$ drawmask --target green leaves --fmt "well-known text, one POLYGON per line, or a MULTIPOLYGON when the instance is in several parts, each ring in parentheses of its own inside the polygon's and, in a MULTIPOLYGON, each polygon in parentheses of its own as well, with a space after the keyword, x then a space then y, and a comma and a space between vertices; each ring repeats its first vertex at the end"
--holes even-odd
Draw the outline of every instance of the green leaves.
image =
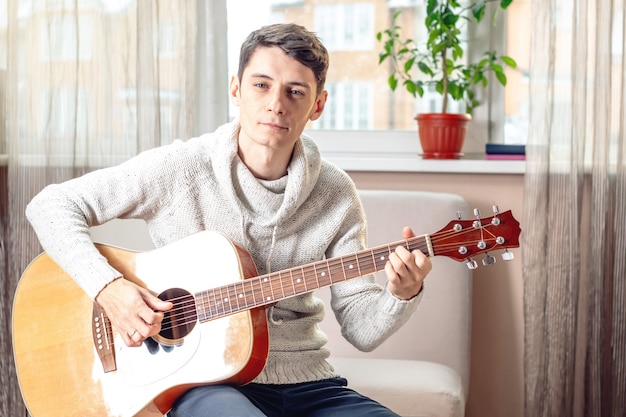
MULTIPOLYGON (((388 60, 392 63, 392 73, 388 79, 388 85, 394 92, 402 81, 405 90, 414 96, 423 96, 426 86, 432 85, 439 94, 465 103, 467 112, 471 113, 480 103, 477 98, 476 89, 487 87, 490 79, 489 75, 493 74, 495 80, 504 87, 507 82, 505 67, 517 68, 516 60, 508 56, 498 56, 495 51, 486 51, 477 63, 463 63, 464 55, 462 33, 462 27, 471 18, 480 23, 486 14, 486 4, 497 0, 475 0, 468 5, 457 0, 425 0, 427 5, 424 23, 428 35, 424 43, 418 45, 415 39, 403 39, 400 35, 402 28, 397 22, 400 11, 395 13, 390 28, 377 33, 377 40, 383 43, 383 49, 379 56, 379 65, 388 60)), ((514 0, 498 0, 501 9, 506 9, 514 0)), ((445 100, 442 112, 446 113, 445 100)))
POLYGON ((472 14, 478 23, 479 22, 480 22, 484 16, 485 12, 485 0, 480 0, 471 6, 472 14))
POLYGON ((508 56, 501 56, 500 59, 508 66, 512 68, 516 68, 517 66, 516 61, 512 58, 508 56))

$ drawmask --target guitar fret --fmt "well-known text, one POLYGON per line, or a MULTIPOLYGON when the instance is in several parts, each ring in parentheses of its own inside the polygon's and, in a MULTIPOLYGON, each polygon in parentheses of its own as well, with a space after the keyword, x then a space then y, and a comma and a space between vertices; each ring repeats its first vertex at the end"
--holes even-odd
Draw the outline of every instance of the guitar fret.
POLYGON ((317 289, 321 287, 320 285, 319 276, 317 270, 317 263, 316 265, 315 263, 311 265, 310 271, 310 276, 312 283, 311 287, 313 288, 311 289, 317 289))
POLYGON ((275 299, 274 294, 273 287, 272 289, 271 283, 268 277, 266 275, 263 279, 263 284, 266 286, 268 286, 271 294, 264 297, 265 300, 267 301, 271 301, 275 299))
POLYGON ((227 287, 221 287, 220 292, 220 298, 219 302, 222 308, 223 314, 228 314, 231 312, 230 309, 227 296, 227 287))
POLYGON ((255 305, 256 301, 254 295, 253 279, 248 279, 244 281, 244 286, 246 287, 245 294, 245 298, 247 307, 252 307, 255 305))
POLYGON ((237 289, 236 294, 237 299, 238 303, 238 310, 244 310, 248 308, 249 307, 248 294, 246 283, 245 281, 241 281, 236 284, 237 289))
POLYGON ((293 294, 297 294, 297 290, 295 285, 293 273, 293 269, 291 269, 289 270, 291 285, 292 285, 293 293, 293 294))
POLYGON ((250 300, 249 283, 245 280, 240 282, 241 291, 238 296, 240 303, 240 305, 243 305, 244 309, 249 308, 250 306, 250 300))
POLYGON ((237 300, 236 295, 234 289, 233 291, 234 286, 235 285, 231 284, 226 287, 227 289, 227 293, 226 297, 228 301, 229 308, 229 312, 231 313, 235 311, 237 311, 237 300))
POLYGON ((318 273, 316 266, 316 264, 313 264, 313 276, 315 279, 315 284, 316 288, 320 288, 321 287, 319 277, 320 279, 320 274, 322 274, 322 272, 318 273))
POLYGON ((324 287, 332 284, 332 277, 331 275, 329 266, 328 261, 325 261, 325 263, 324 268, 320 271, 316 270, 318 278, 318 287, 324 287))
POLYGON ((367 253, 357 254, 357 263, 359 267, 359 273, 366 273, 374 270, 374 257, 372 251, 367 251, 367 253))
POLYGON ((315 277, 314 265, 309 265, 302 268, 304 279, 303 279, 305 286, 305 292, 315 289, 319 287, 316 276, 315 277))
POLYGON ((207 306, 205 306, 205 312, 208 317, 212 318, 217 316, 216 306, 215 299, 215 289, 213 289, 205 291, 206 295, 205 299, 206 299, 207 306))
POLYGON ((222 315, 225 313, 222 301, 221 300, 221 288, 217 288, 218 291, 213 291, 213 293, 215 301, 215 306, 216 316, 222 315))
POLYGON ((275 274, 275 278, 271 281, 274 281, 272 282, 278 284, 278 290, 279 288, 281 294, 280 298, 283 299, 285 298, 284 287, 282 281, 282 277, 280 273, 280 272, 276 273, 275 274))
POLYGON ((330 275, 330 279, 331 285, 341 280, 345 280, 345 273, 344 273, 342 260, 341 258, 337 260, 331 260, 327 262, 329 266, 330 275))
POLYGON ((290 269, 292 284, 296 294, 306 292, 307 288, 306 289, 306 284, 304 281, 304 275, 302 267, 298 267, 291 270, 290 269))
POLYGON ((240 310, 238 294, 237 288, 237 284, 235 283, 231 285, 230 284, 228 294, 229 302, 231 306, 231 312, 235 312, 240 310))
POLYGON ((229 284, 226 288, 227 290, 225 299, 228 306, 228 312, 232 314, 235 310, 236 312, 235 307, 233 301, 233 292, 232 290, 233 286, 229 284))
POLYGON ((244 296, 245 296, 243 289, 243 286, 241 282, 237 282, 239 283, 235 283, 233 287, 234 291, 235 298, 237 302, 237 310, 240 310, 244 308, 242 308, 242 304, 243 302, 243 307, 246 307, 244 296))
MULTIPOLYGON (((295 292, 295 288, 293 287, 293 283, 290 278, 286 277, 283 277, 283 273, 279 272, 281 282, 281 286, 284 298, 287 298, 296 294, 295 292), (284 280, 286 280, 292 284, 290 285, 286 285, 284 284, 284 280)), ((284 272, 287 273, 287 271, 284 272)))
POLYGON ((373 254, 374 268, 377 270, 383 269, 387 261, 392 250, 389 246, 384 248, 382 247, 372 252, 373 254))
POLYGON ((227 303, 228 301, 224 294, 224 288, 220 286, 219 299, 218 306, 220 306, 223 314, 227 314, 231 312, 228 309, 227 303))
POLYGON ((325 261, 326 265, 326 269, 328 276, 327 275, 327 280, 325 286, 328 286, 333 284, 334 282, 333 270, 332 265, 329 260, 327 260, 325 261))
POLYGON ((210 317, 213 317, 212 309, 213 303, 211 303, 210 298, 210 294, 214 291, 210 291, 206 290, 199 294, 197 298, 201 298, 202 300, 202 311, 203 315, 207 321, 210 317))
POLYGON ((252 289, 254 301, 254 306, 259 306, 264 304, 264 293, 262 284, 260 278, 257 277, 252 280, 252 289))
POLYGON ((342 259, 343 275, 348 279, 355 278, 361 276, 360 266, 356 254, 345 256, 342 259))
POLYGON ((213 317, 217 314, 213 309, 215 305, 214 300, 214 291, 210 290, 212 291, 205 291, 203 294, 203 310, 204 316, 208 319, 213 317), (213 295, 213 303, 211 300, 211 295, 213 295))
POLYGON ((196 294, 196 304, 198 312, 198 318, 201 322, 202 321, 207 319, 206 308, 207 308, 206 297, 205 292, 200 292, 202 293, 196 294))

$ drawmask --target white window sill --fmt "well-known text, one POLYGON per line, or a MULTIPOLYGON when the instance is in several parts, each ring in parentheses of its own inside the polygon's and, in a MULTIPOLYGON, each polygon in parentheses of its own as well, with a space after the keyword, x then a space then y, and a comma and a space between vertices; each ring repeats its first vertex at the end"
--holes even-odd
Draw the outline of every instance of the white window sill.
MULTIPOLYGON (((346 171, 387 172, 457 173, 490 174, 525 174, 526 164, 524 160, 486 160, 483 153, 468 151, 466 155, 460 159, 454 160, 445 160, 423 159, 420 155, 421 150, 415 132, 393 132, 375 131, 359 132, 349 131, 335 132, 315 130, 306 131, 316 142, 325 158, 346 171)), ((39 167, 45 163, 30 155, 22 158, 39 167)), ((0 166, 7 164, 9 156, 0 154, 0 166)), ((109 165, 115 162, 107 161, 109 165)))
POLYGON ((455 173, 482 174, 524 174, 526 166, 525 160, 486 160, 484 153, 469 151, 461 159, 447 160, 423 159, 420 155, 421 149, 415 132, 389 132, 379 131, 357 132, 348 131, 336 132, 313 130, 305 132, 314 138, 325 158, 346 171, 389 172, 455 173))
POLYGON ((451 173, 486 174, 525 174, 525 160, 486 160, 483 154, 469 154, 460 159, 452 160, 422 159, 419 155, 395 154, 377 155, 359 154, 344 155, 332 153, 324 153, 325 158, 346 171, 391 172, 451 173))

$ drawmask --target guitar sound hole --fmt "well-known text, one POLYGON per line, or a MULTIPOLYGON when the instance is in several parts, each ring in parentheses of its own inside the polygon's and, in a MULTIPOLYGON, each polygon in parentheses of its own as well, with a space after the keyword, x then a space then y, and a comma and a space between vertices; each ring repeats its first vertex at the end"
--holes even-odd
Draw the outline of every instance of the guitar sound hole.
POLYGON ((158 341, 165 345, 177 345, 182 343, 182 339, 192 331, 197 322, 197 313, 195 304, 195 300, 192 294, 180 288, 173 288, 165 291, 158 295, 159 298, 173 303, 172 309, 165 313, 161 326, 158 341))

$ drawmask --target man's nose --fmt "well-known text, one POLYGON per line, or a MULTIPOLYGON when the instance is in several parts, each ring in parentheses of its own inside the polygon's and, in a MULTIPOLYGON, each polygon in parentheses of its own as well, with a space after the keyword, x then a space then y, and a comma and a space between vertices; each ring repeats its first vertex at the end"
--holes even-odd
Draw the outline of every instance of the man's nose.
POLYGON ((270 99, 268 105, 268 110, 276 114, 284 114, 286 108, 285 104, 286 98, 284 92, 279 89, 276 89, 270 93, 270 99))

